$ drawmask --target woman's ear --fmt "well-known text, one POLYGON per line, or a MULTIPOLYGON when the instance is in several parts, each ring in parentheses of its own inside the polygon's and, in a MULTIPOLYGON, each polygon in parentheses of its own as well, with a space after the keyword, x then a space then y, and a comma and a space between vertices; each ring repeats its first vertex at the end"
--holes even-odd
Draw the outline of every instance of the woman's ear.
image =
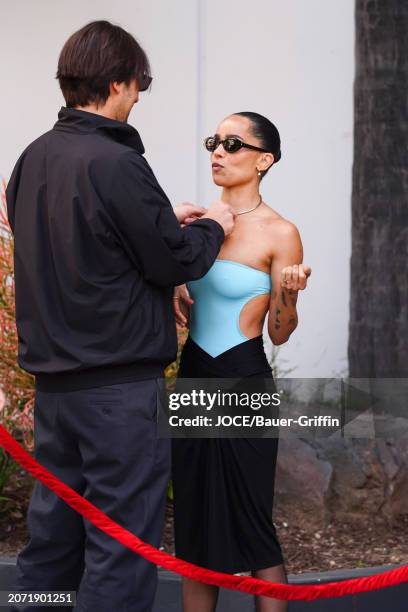
POLYGON ((262 158, 258 165, 261 170, 264 171, 266 170, 274 163, 275 159, 273 154, 271 153, 266 153, 262 155, 262 158))

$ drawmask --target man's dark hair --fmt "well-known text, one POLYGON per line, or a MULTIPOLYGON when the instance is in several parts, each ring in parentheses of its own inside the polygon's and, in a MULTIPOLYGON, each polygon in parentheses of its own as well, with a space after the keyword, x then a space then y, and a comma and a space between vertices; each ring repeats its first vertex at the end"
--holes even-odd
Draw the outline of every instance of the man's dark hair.
POLYGON ((91 103, 104 104, 109 96, 109 82, 126 82, 127 86, 134 78, 140 83, 146 75, 150 76, 150 65, 146 54, 133 36, 120 27, 112 24, 107 21, 95 21, 88 24, 70 36, 60 54, 56 78, 58 79, 67 107, 84 106, 91 103))
MULTIPOLYGON (((274 163, 277 163, 281 158, 281 142, 279 132, 275 125, 268 119, 262 115, 258 114, 258 113, 246 111, 233 114, 244 117, 250 120, 253 135, 261 141, 261 147, 272 153, 274 157, 274 163)), ((261 173, 261 180, 268 171, 270 167, 261 173)))

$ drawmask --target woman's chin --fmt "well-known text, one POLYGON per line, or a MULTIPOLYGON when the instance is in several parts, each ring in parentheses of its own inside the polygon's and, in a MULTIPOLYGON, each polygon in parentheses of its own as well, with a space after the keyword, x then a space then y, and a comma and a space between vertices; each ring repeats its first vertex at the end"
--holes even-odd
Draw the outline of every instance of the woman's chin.
POLYGON ((225 180, 221 177, 213 174, 213 181, 215 185, 222 187, 224 187, 226 184, 225 180))

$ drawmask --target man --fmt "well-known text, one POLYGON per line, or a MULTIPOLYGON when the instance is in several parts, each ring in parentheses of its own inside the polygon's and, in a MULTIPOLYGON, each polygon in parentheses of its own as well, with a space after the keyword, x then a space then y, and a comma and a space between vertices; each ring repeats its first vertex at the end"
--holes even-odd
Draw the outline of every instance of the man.
MULTIPOLYGON (((19 365, 36 376, 35 429, 35 454, 39 462, 130 531, 157 547, 160 541, 169 471, 169 440, 156 438, 156 379, 162 376, 164 367, 175 359, 177 346, 172 300, 173 286, 204 275, 215 259, 226 234, 232 232, 233 216, 230 207, 218 201, 207 210, 185 204, 174 211, 143 156, 144 148, 137 131, 126 123, 130 110, 151 81, 147 57, 132 35, 105 21, 92 22, 71 36, 60 54, 57 76, 66 102, 53 129, 31 143, 18 160, 7 189, 8 215, 15 239, 16 318, 19 341, 19 365)), ((29 542, 17 559, 17 588, 23 590, 78 590, 76 610, 83 612, 146 612, 151 610, 157 581, 156 568, 89 524, 41 484, 36 483, 28 511, 29 542)))

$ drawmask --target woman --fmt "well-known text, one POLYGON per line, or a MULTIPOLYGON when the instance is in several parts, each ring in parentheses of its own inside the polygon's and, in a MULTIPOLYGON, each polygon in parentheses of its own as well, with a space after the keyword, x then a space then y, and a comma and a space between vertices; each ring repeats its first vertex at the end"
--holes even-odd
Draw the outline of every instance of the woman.
MULTIPOLYGON (((205 139, 205 146, 211 153, 213 181, 222 188, 221 199, 230 204, 236 214, 234 230, 226 239, 213 266, 203 278, 176 289, 174 298, 177 324, 188 324, 188 311, 191 306, 190 333, 182 353, 179 372, 181 378, 273 377, 263 349, 262 334, 264 320, 268 313, 268 332, 273 344, 279 345, 287 341, 297 325, 296 301, 299 289, 304 289, 311 270, 302 264, 303 253, 301 239, 295 226, 266 204, 259 192, 260 181, 281 156, 279 131, 268 119, 256 113, 243 112, 229 116, 221 122, 215 135, 205 139)), ((229 573, 252 571, 252 576, 276 582, 287 582, 281 550, 272 520, 273 494, 278 438, 227 439, 173 439, 173 473, 176 555, 200 566, 229 573)), ((212 612, 216 607, 218 588, 183 578, 183 604, 185 612, 212 612)), ((282 612, 288 609, 286 602, 260 596, 255 603, 259 612, 282 612)))

